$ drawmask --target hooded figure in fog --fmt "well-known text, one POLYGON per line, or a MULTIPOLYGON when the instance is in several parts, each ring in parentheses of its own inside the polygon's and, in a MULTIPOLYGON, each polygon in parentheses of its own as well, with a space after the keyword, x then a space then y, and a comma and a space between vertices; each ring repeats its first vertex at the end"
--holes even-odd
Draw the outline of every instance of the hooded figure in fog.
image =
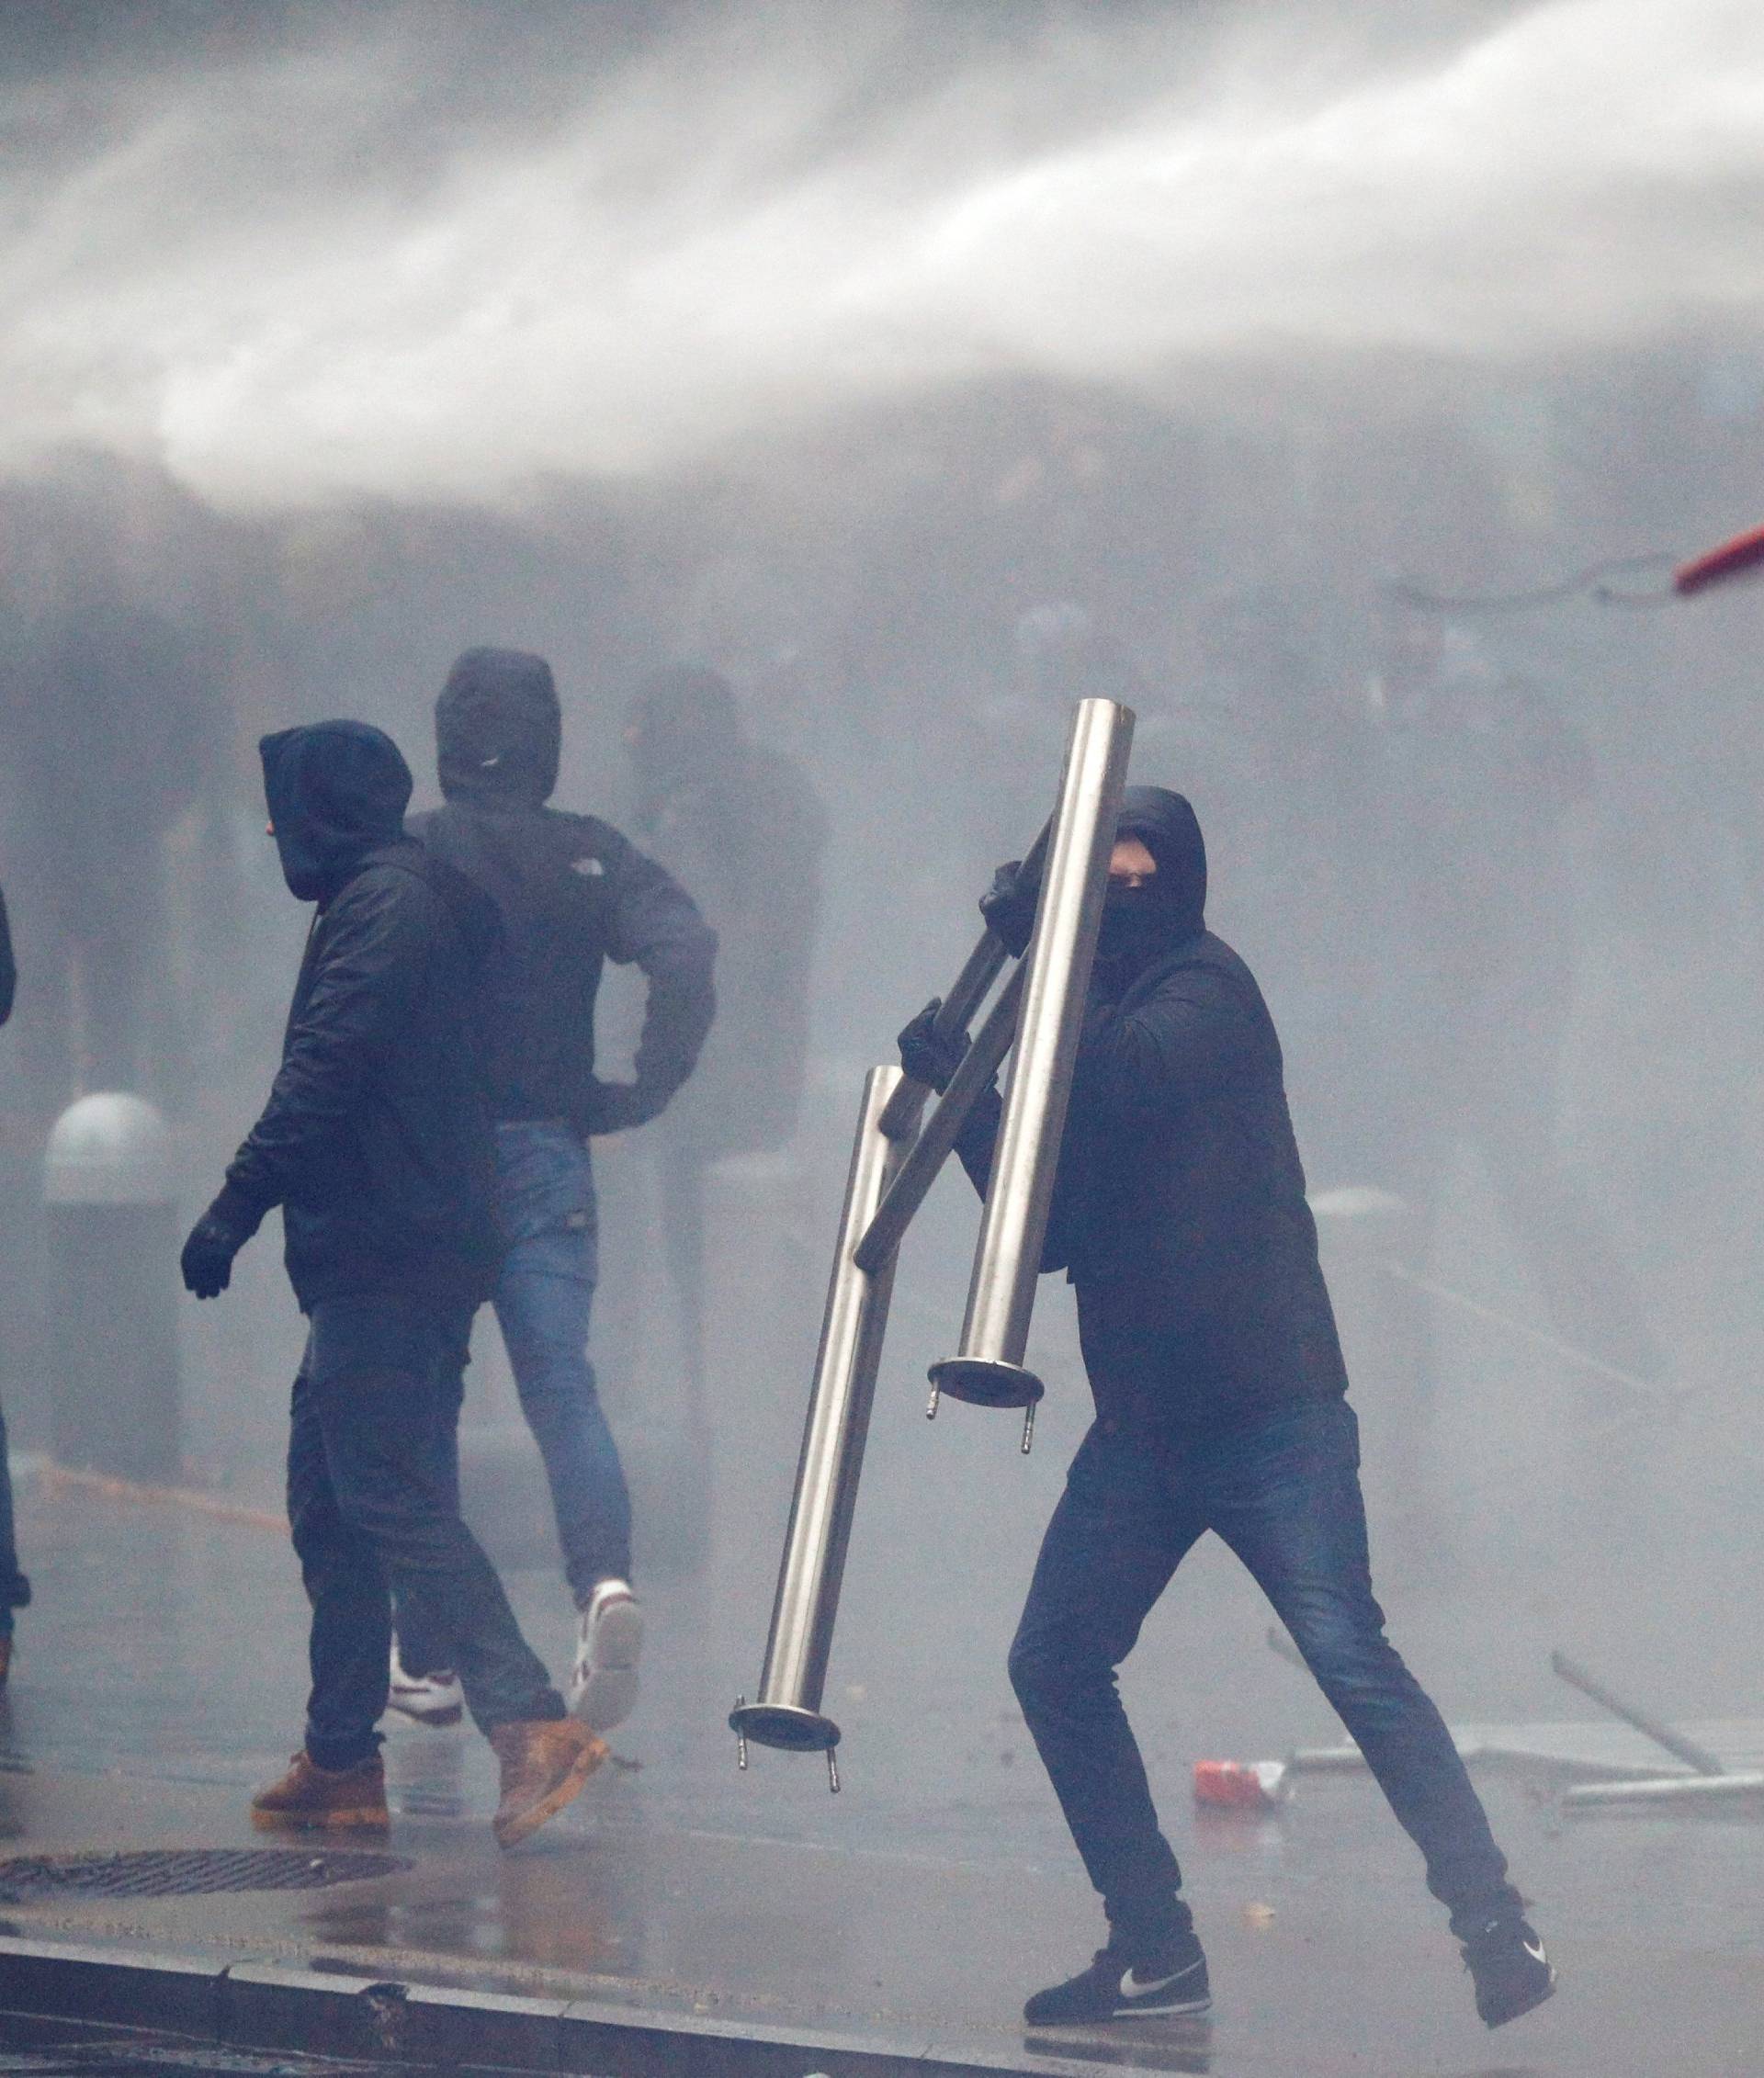
MULTIPOLYGON (((632 1576, 630 1498, 586 1350, 597 1271, 597 1204, 587 1139, 655 1119, 690 1075, 713 1017, 715 938, 688 894, 606 821, 547 807, 560 774, 561 714, 549 664, 528 651, 477 648, 458 658, 435 705, 437 766, 445 806, 412 821, 430 857, 458 875, 493 908, 502 928, 491 971, 491 1084, 496 1214, 508 1249, 492 1293, 526 1417, 544 1458, 579 1629, 571 1707, 595 1730, 611 1729, 634 1707, 642 1624, 632 1576), (594 1016, 605 960, 637 964, 648 983, 647 1011, 630 1082, 606 1082, 596 1073, 594 1016)), ((401 1609, 393 1705, 417 1719, 445 1721, 460 1707, 447 1642, 401 1609)))
MULTIPOLYGON (((1256 982, 1239 956, 1205 929, 1206 855, 1193 810, 1179 794, 1136 786, 1124 796, 1065 1126, 1044 1267, 1068 1270, 1097 1410, 1046 1536, 1009 1663, 1014 1688, 1110 1926, 1109 1939, 1088 1970, 1029 2000, 1025 2017, 1039 2024, 1205 2010, 1207 1969, 1115 1684, 1115 1673, 1184 1553, 1210 1529, 1235 1550, 1272 1602, 1418 1846, 1475 1975, 1479 2013, 1493 2027, 1547 1997, 1554 1981, 1448 1731, 1388 1642, 1371 1587, 1355 1423, 1284 1094, 1280 1045, 1256 982)), ((981 907, 993 931, 1019 955, 1032 936, 1035 888, 1016 867, 1003 868, 981 907)), ((906 1072, 941 1090, 961 1056, 934 1033, 934 1003, 900 1034, 906 1072)), ((1001 1108, 995 1090, 970 1114, 957 1149, 978 1189, 986 1189, 1001 1108)))
POLYGON ((809 987, 821 901, 821 867, 828 839, 827 817, 806 775, 792 760, 746 737, 731 684, 716 671, 683 665, 654 673, 640 685, 627 717, 626 741, 633 764, 640 827, 661 858, 694 889, 718 932, 719 1012, 698 1076, 659 1133, 666 1237, 681 1311, 688 1382, 696 1399, 705 1382, 704 1192, 706 1166, 725 1155, 775 1151, 787 1144, 796 1128, 805 1079, 809 1021, 809 987))
POLYGON ((387 1706, 392 1596, 448 1643, 470 1711, 503 1764, 496 1838, 512 1846, 574 1798, 606 1748, 573 1722, 516 1625, 496 1575, 458 1513, 457 1430, 471 1314, 495 1280, 499 1259, 481 994, 497 929, 492 907, 403 830, 412 775, 390 738, 362 723, 336 720, 266 736, 260 747, 272 830, 290 892, 316 907, 269 1101, 182 1252, 184 1282, 200 1299, 227 1289, 233 1259, 272 1207, 282 1207, 288 1270, 310 1331, 293 1393, 288 1475, 289 1523, 311 1607, 311 1685, 304 1744, 287 1777, 253 1801, 253 1821, 263 1829, 384 1829, 389 1820, 377 1722, 387 1706))

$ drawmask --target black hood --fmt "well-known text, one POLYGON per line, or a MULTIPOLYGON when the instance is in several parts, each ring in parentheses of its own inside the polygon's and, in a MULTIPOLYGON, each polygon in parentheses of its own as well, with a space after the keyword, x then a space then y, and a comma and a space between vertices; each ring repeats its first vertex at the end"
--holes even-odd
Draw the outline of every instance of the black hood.
POLYGON ((354 720, 331 720, 266 735, 260 742, 266 803, 287 883, 298 899, 324 901, 337 892, 369 852, 403 835, 403 816, 413 790, 412 774, 394 741, 378 728, 354 720))
POLYGON ((680 788, 715 783, 733 771, 743 744, 739 708, 733 688, 720 673, 705 667, 685 664, 657 672, 640 683, 628 713, 626 737, 645 799, 680 788))
POLYGON ((558 780, 561 740, 560 709, 550 666, 540 655, 512 649, 479 648, 463 652, 453 664, 435 707, 438 778, 447 799, 510 807, 539 807, 549 798, 558 780))
POLYGON ((1204 843, 1195 813, 1185 796, 1159 787, 1126 788, 1116 825, 1116 838, 1137 837, 1157 861, 1157 872, 1138 889, 1112 888, 1106 899, 1101 949, 1104 956, 1124 955, 1135 967, 1204 932, 1207 876, 1204 843))

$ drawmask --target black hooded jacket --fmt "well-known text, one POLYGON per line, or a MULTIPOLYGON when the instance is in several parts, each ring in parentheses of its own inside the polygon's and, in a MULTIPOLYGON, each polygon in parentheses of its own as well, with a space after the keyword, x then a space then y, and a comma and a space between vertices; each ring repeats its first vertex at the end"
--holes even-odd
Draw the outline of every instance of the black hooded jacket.
POLYGON ((301 1309, 343 1294, 391 1292, 474 1300, 489 1295, 497 1269, 481 980, 497 932, 492 906, 402 830, 412 776, 395 745, 377 728, 336 720, 267 735, 260 745, 271 821, 290 891, 318 906, 289 1010, 281 1066, 264 1112, 232 1163, 215 1211, 242 1236, 249 1236, 272 1206, 283 1206, 288 1271, 301 1309))
MULTIPOLYGON (((1126 1427, 1162 1431, 1214 1425, 1294 1401, 1341 1395, 1346 1377, 1283 1089, 1281 1047, 1259 988, 1242 959, 1204 928, 1205 856, 1199 826, 1186 799, 1159 788, 1128 789, 1116 833, 1140 837, 1159 864, 1141 890, 1111 889, 1089 994, 1043 1267, 1067 1270, 1078 1300, 1081 1342, 1101 1418, 1126 1427)), ((989 1173, 1000 1105, 995 1094, 972 1116, 958 1151, 979 1188, 989 1173)))
POLYGON ((522 651, 478 648, 457 660, 435 707, 437 762, 445 806, 410 822, 426 848, 489 897, 499 914, 503 934, 492 981, 492 1109, 496 1119, 561 1119, 588 1135, 634 1125, 659 1113, 691 1073, 713 1018, 716 940, 694 902, 669 875, 606 822, 547 807, 560 769, 560 712, 549 667, 542 658, 522 651), (604 960, 640 966, 650 995, 631 1086, 603 1083, 595 1074, 594 1011, 604 960))

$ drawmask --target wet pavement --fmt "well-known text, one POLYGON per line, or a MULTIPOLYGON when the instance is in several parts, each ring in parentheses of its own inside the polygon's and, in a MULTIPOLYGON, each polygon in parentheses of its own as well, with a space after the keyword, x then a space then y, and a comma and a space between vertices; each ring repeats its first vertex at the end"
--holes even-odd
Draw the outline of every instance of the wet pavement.
MULTIPOLYGON (((831 1799, 815 1761, 759 1751, 742 1778, 721 1718, 761 1640, 752 1587, 657 1584, 645 1700, 581 1803, 519 1852, 500 1856, 487 1831, 494 1785, 487 1749, 471 1733, 393 1729, 388 1755, 401 1872, 329 1889, 183 1898, 65 1898, 0 1907, 0 1932, 643 2008, 1035 2066, 1043 2053, 1151 2069, 1292 2073, 1764 2073, 1764 1855, 1749 1814, 1564 1820, 1550 1769, 1505 1768, 1481 1777, 1494 1818, 1565 1972, 1554 2005, 1492 2038, 1476 2023, 1463 1973, 1409 1849, 1363 1777, 1312 1777, 1277 1814, 1204 1813, 1186 1808, 1196 1722, 1133 1696, 1212 1960, 1216 2008, 1209 2025, 1165 2023, 1097 2038, 1064 2030, 1027 2041, 1016 2014, 1023 1992, 1083 1962, 1093 1938, 1094 1910, 1001 1680, 960 1636, 864 1642, 887 1709, 847 1682, 844 1792, 831 1799)), ((286 1544, 268 1528, 35 1482, 20 1492, 20 1531, 38 1588, 0 1721, 0 1825, 9 1855, 264 1844, 246 1821, 245 1792, 278 1769, 299 1737, 303 1608, 286 1544)), ((1191 1594, 1216 1619, 1183 1638, 1204 1678, 1238 1689, 1269 1754, 1331 1739, 1328 1711, 1261 1643, 1253 1600, 1203 1558, 1191 1594)), ((533 1573, 513 1582, 534 1641, 564 1665, 570 1614, 551 1578, 533 1573)))

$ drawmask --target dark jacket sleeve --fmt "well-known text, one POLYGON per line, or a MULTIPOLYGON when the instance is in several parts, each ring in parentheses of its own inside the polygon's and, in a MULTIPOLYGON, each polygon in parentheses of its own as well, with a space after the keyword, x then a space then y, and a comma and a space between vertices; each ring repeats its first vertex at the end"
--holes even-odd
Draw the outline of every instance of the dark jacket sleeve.
MULTIPOLYGON (((1065 1158, 1080 1139, 1093 1143, 1166 1115, 1195 1094, 1226 1079, 1253 1037, 1253 1022, 1244 1003, 1225 977, 1205 968, 1179 969, 1146 999, 1125 1010, 1108 1003, 1090 1005, 1081 1032, 1062 1155, 1042 1260, 1043 1271, 1062 1269, 1070 1258, 1072 1205, 1065 1158)), ((986 1195, 1002 1102, 996 1086, 986 1092, 964 1125, 956 1149, 977 1191, 986 1195)))
POLYGON ((349 885, 323 917, 304 1001, 288 1027, 282 1063, 264 1112, 231 1163, 221 1196, 228 1217, 252 1232, 272 1207, 286 1201, 356 1112, 367 1066, 418 981, 431 943, 433 895, 414 876, 401 872, 369 873, 349 885))
POLYGON ((17 979, 17 970, 7 912, 3 895, 0 895, 0 1024, 4 1024, 10 1017, 15 1004, 17 979))
POLYGON ((690 1076, 713 1021, 716 1004, 713 977, 717 938, 692 898, 661 865, 623 840, 607 859, 611 902, 607 955, 619 964, 638 964, 647 979, 648 996, 642 1031, 635 1056, 635 1077, 647 1116, 658 1113, 690 1076))
POLYGON ((1144 1000, 1125 1009, 1101 1003, 1087 1011, 1075 1068, 1072 1103, 1090 1127, 1106 1131, 1156 1120, 1202 1090, 1225 1080, 1253 1043, 1255 1027, 1249 1009, 1226 976, 1203 966, 1179 968, 1144 1000))
POLYGON ((998 1131, 1001 1120, 1002 1101, 996 1080, 979 1094, 956 1141, 956 1152, 976 1191, 984 1199, 989 1185, 998 1131))

